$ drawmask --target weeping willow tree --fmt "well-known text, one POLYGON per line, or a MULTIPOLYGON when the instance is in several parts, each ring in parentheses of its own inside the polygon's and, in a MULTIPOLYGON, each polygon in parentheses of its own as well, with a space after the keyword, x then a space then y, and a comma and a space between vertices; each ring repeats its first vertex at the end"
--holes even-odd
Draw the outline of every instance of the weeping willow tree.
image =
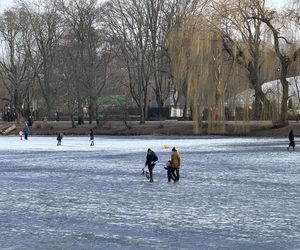
POLYGON ((233 60, 237 62, 240 66, 244 68, 249 80, 250 86, 254 92, 253 110, 251 118, 255 120, 274 119, 271 115, 272 105, 263 90, 263 84, 267 81, 274 79, 274 73, 278 67, 276 61, 276 56, 274 51, 271 47, 270 42, 266 39, 267 29, 262 21, 258 19, 253 19, 252 16, 260 11, 258 4, 264 9, 266 9, 264 0, 253 1, 247 0, 223 0, 215 2, 214 11, 212 21, 219 29, 224 40, 224 47, 233 60))
MULTIPOLYGON (((207 123, 209 132, 224 132, 225 126, 225 101, 231 99, 232 106, 235 106, 234 96, 242 90, 237 86, 243 75, 238 72, 239 68, 225 52, 222 39, 220 32, 207 22, 204 18, 190 17, 179 27, 173 29, 169 36, 169 50, 172 63, 173 74, 175 79, 175 84, 178 85, 177 89, 185 89, 187 102, 189 103, 193 119, 195 122, 195 132, 200 132, 204 124, 207 123)), ((243 112, 242 116, 246 119, 244 116, 249 117, 248 112, 243 112)), ((247 110, 246 107, 241 110, 247 110)))
POLYGON ((252 14, 252 19, 259 20, 263 22, 267 26, 272 37, 272 43, 279 62, 279 77, 281 85, 282 90, 281 107, 280 114, 279 123, 283 125, 287 125, 288 111, 288 104, 290 97, 290 91, 289 86, 290 84, 287 78, 290 74, 291 69, 293 64, 298 64, 298 60, 300 56, 299 36, 300 24, 299 19, 299 15, 297 9, 290 10, 282 13, 271 10, 265 9, 260 0, 255 0, 258 12, 252 14))

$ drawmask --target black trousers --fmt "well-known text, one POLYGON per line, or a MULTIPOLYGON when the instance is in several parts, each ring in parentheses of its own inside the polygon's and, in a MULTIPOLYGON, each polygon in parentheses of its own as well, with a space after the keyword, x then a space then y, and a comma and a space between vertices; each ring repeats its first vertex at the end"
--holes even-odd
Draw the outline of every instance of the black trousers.
POLYGON ((293 147, 294 149, 295 145, 295 141, 290 141, 289 146, 289 147, 293 147))
POLYGON ((148 164, 148 168, 150 176, 150 182, 153 182, 153 170, 155 166, 155 164, 148 164))
POLYGON ((175 181, 179 181, 180 177, 180 175, 179 168, 172 168, 172 173, 175 178, 175 181))
POLYGON ((28 133, 25 133, 25 140, 29 139, 28 138, 28 133))
POLYGON ((180 173, 179 168, 177 168, 175 169, 176 175, 176 180, 179 181, 180 177, 180 173))
POLYGON ((176 179, 176 177, 172 167, 168 167, 167 170, 168 182, 172 181, 171 180, 175 181, 176 179))

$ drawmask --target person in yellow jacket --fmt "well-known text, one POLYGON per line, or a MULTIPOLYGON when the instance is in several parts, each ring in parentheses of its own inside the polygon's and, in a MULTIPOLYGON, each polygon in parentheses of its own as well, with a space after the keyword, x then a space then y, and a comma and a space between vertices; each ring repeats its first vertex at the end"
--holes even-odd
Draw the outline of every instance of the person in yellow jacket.
POLYGON ((181 164, 181 158, 178 152, 175 147, 172 148, 171 163, 172 171, 174 176, 176 177, 174 182, 175 182, 179 181, 180 175, 179 171, 181 164))

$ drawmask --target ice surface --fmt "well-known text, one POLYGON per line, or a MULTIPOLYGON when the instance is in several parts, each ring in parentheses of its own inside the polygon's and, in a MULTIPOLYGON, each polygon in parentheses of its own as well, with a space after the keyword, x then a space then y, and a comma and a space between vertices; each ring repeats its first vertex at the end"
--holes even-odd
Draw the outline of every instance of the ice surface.
POLYGON ((96 137, 94 147, 90 147, 88 137, 69 137, 65 136, 60 147, 56 147, 56 137, 30 137, 28 141, 21 141, 16 137, 0 137, 0 249, 273 249, 300 249, 300 151, 287 152, 288 141, 282 139, 228 138, 136 137, 96 137), (179 149, 183 159, 180 183, 167 183, 166 172, 163 167, 170 156, 170 149, 164 149, 164 143, 179 149), (154 183, 150 184, 140 173, 145 161, 145 152, 150 146, 157 154, 160 160, 154 170, 154 183))

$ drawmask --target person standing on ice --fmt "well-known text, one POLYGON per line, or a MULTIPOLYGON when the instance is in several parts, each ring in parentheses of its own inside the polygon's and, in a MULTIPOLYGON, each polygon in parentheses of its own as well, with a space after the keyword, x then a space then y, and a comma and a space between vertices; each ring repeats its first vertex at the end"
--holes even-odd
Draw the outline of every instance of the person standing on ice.
POLYGON ((290 140, 289 144, 288 148, 287 148, 289 152, 290 147, 294 148, 293 149, 294 152, 295 145, 294 134, 292 129, 289 134, 289 142, 290 140))
POLYGON ((150 176, 149 181, 152 182, 153 182, 153 170, 158 159, 158 158, 154 151, 149 148, 147 151, 145 166, 145 167, 148 166, 149 174, 150 176))
POLYGON ((94 146, 94 133, 93 129, 90 129, 90 139, 91 143, 90 146, 94 146))
POLYGON ((172 179, 175 183, 176 181, 176 177, 174 173, 174 171, 171 164, 171 160, 169 160, 166 165, 166 167, 164 167, 167 171, 168 182, 171 182, 172 179))
POLYGON ((181 164, 181 158, 178 152, 175 147, 172 148, 171 163, 172 171, 174 176, 176 177, 174 182, 178 182, 180 177, 180 173, 179 171, 181 164), (175 173, 176 171, 176 175, 175 173))
POLYGON ((27 123, 26 121, 23 129, 23 131, 25 135, 25 140, 28 140, 29 131, 29 127, 27 123))
POLYGON ((61 133, 59 133, 57 137, 57 142, 58 140, 57 145, 58 146, 62 145, 61 144, 62 138, 63 138, 63 134, 61 133))
POLYGON ((19 132, 20 140, 22 140, 23 136, 23 131, 21 129, 19 132))

